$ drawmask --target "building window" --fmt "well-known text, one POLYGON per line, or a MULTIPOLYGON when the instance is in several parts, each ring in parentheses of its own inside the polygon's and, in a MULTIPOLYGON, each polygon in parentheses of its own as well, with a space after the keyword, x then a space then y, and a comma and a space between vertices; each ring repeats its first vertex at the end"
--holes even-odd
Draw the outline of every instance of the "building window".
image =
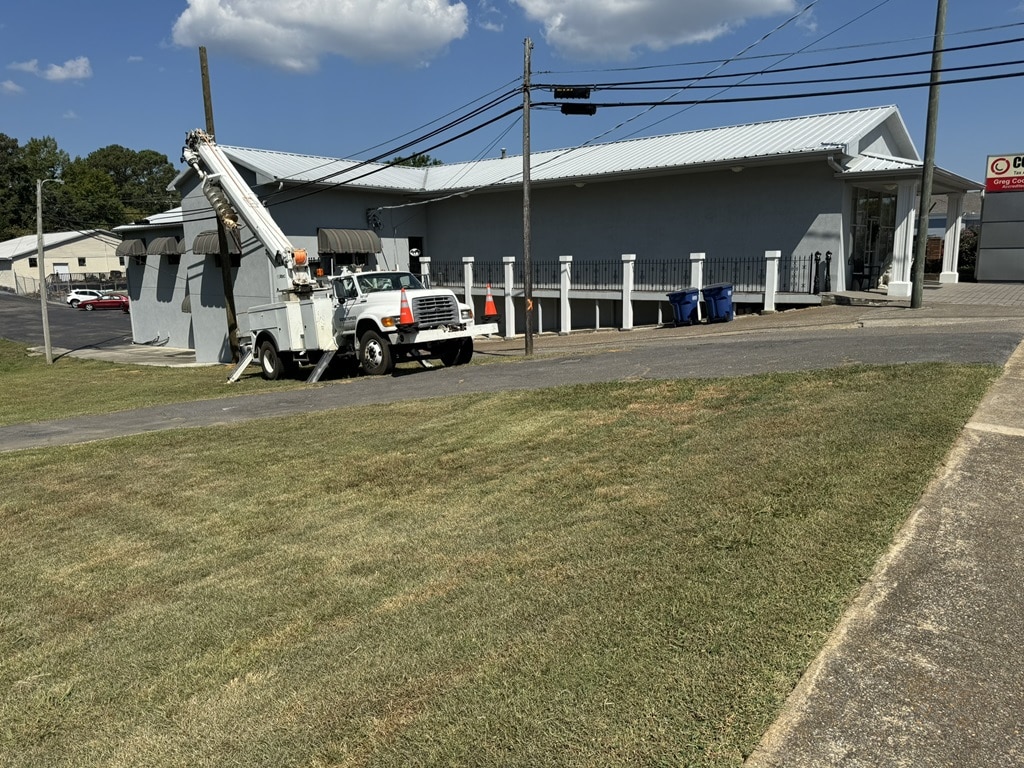
POLYGON ((146 263, 146 257, 145 253, 140 255, 133 255, 134 263, 137 266, 144 266, 146 263))
POLYGON ((77 262, 78 266, 83 268, 86 267, 86 258, 82 257, 78 257, 77 262))
POLYGON ((29 257, 28 262, 29 267, 34 268, 38 267, 38 261, 37 257, 29 257))
POLYGON ((170 266, 177 266, 180 264, 181 256, 180 254, 166 254, 167 264, 170 266))
POLYGON ((120 256, 119 258, 118 256, 119 266, 125 266, 125 258, 124 256, 120 256))

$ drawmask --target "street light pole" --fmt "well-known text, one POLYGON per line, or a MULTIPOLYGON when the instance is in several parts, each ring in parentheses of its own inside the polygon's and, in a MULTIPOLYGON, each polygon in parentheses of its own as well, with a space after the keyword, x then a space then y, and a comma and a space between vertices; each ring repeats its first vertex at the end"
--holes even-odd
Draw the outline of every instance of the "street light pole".
POLYGON ((61 179, 49 179, 37 180, 37 204, 36 208, 37 230, 37 259, 42 322, 46 360, 48 364, 52 364, 53 359, 48 318, 47 303, 46 275, 44 261, 44 239, 42 217, 42 189, 44 184, 48 182, 64 183, 61 179))

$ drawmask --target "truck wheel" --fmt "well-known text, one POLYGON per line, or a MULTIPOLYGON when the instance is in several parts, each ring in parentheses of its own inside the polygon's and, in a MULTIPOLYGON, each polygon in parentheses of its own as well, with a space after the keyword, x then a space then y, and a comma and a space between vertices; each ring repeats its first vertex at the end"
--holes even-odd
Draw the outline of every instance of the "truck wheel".
POLYGON ((360 363, 365 373, 369 375, 385 375, 391 372, 393 368, 393 361, 390 346, 386 340, 375 331, 369 330, 360 338, 360 363))
POLYGON ((466 364, 471 361, 473 353, 473 343, 471 338, 465 338, 449 341, 444 343, 440 350, 439 356, 442 362, 446 367, 466 364))
POLYGON ((259 357, 261 372, 263 378, 270 381, 277 380, 283 371, 284 367, 283 362, 272 342, 268 340, 262 343, 259 350, 259 357))

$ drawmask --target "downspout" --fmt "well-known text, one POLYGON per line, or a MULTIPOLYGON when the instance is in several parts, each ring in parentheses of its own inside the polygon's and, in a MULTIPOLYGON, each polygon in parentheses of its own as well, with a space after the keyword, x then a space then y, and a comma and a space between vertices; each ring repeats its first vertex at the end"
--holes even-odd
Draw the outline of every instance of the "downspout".
POLYGON ((836 159, 834 155, 830 155, 826 158, 829 165, 836 173, 840 174, 845 172, 847 170, 836 159))

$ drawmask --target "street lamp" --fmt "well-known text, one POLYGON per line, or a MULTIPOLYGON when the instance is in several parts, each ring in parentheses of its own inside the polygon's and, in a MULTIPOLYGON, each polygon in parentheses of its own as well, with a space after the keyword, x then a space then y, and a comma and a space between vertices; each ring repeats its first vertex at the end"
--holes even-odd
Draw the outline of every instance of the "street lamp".
POLYGON ((46 360, 48 364, 52 364, 53 360, 48 319, 47 306, 46 276, 44 262, 44 240, 42 218, 42 188, 45 183, 50 182, 65 183, 59 179, 45 179, 37 181, 37 259, 42 320, 46 360))

